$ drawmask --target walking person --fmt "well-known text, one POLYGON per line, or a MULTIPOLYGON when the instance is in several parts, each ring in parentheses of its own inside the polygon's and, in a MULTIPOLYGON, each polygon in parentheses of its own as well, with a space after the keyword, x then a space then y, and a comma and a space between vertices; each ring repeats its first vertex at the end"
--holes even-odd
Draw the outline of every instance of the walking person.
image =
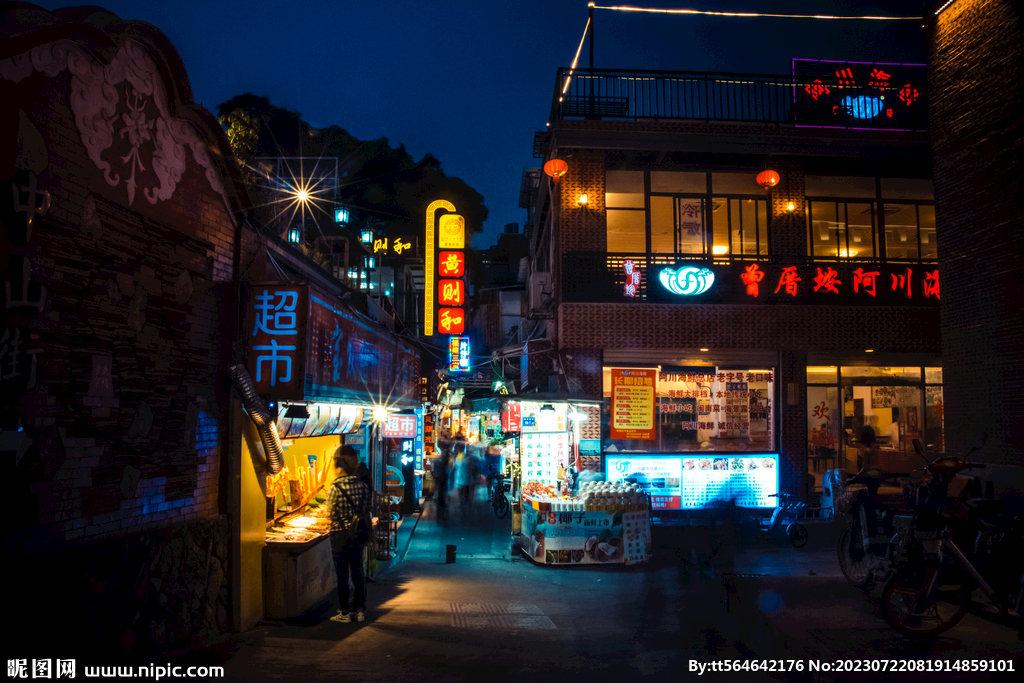
POLYGON ((458 493, 461 511, 463 518, 467 517, 469 505, 470 478, 470 463, 465 451, 466 445, 464 441, 454 441, 455 461, 454 459, 452 482, 458 493))
POLYGON ((447 523, 447 503, 448 503, 450 459, 449 446, 445 443, 439 456, 434 460, 433 465, 432 474, 435 484, 435 495, 437 514, 437 520, 442 523, 447 523))
POLYGON ((332 554, 336 572, 339 598, 339 612, 330 619, 338 623, 359 622, 365 620, 366 604, 366 584, 363 568, 363 548, 369 539, 361 537, 354 518, 357 514, 368 521, 370 515, 371 499, 370 489, 356 476, 358 464, 354 449, 350 446, 341 446, 334 455, 335 477, 328 494, 328 502, 330 510, 330 538, 332 554), (350 596, 350 577, 355 594, 350 596))

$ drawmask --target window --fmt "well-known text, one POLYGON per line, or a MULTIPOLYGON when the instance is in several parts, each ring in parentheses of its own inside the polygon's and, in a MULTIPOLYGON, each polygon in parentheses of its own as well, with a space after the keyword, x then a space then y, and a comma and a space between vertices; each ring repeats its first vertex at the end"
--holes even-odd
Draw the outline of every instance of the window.
POLYGON ((856 258, 873 258, 877 255, 875 221, 872 202, 859 202, 849 203, 843 201, 808 199, 807 205, 811 255, 817 258, 839 259, 856 258))
POLYGON ((807 201, 808 251, 812 257, 825 260, 936 261, 937 255, 932 183, 925 179, 904 179, 809 175, 805 177, 805 193, 807 201))
POLYGON ((726 173, 608 170, 606 174, 607 241, 609 252, 644 253, 650 244, 650 253, 714 258, 721 260, 764 257, 768 255, 768 202, 753 173, 726 173))
POLYGON ((765 452, 774 450, 774 370, 770 368, 661 365, 660 369, 608 367, 603 368, 604 406, 601 430, 603 447, 605 453, 632 452, 765 452))

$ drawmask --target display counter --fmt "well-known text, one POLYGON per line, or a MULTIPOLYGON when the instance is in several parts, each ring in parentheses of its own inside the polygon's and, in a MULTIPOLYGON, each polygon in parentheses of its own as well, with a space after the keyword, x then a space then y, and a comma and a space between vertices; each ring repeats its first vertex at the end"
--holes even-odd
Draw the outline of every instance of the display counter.
POLYGON ((265 609, 268 617, 282 619, 297 617, 329 596, 337 587, 337 583, 328 534, 317 534, 304 541, 273 541, 268 537, 265 560, 265 609))
POLYGON ((526 485, 522 498, 522 514, 523 552, 534 561, 544 564, 634 564, 648 561, 651 553, 650 504, 645 494, 631 487, 596 483, 591 487, 581 487, 578 497, 556 496, 553 490, 545 491, 526 485))
POLYGON ((297 510, 274 519, 267 524, 264 570, 265 608, 267 617, 283 619, 296 617, 326 598, 337 586, 328 532, 330 524, 327 505, 317 505, 318 501, 311 500, 297 510))

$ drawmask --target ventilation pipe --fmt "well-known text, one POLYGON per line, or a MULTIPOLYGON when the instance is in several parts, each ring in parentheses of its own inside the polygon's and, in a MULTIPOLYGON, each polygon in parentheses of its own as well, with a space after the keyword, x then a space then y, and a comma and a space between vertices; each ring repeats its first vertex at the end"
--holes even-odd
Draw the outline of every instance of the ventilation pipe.
POLYGON ((284 460, 282 447, 275 423, 271 418, 270 411, 257 393, 252 377, 243 365, 239 364, 230 367, 228 371, 231 379, 241 395, 244 409, 256 427, 264 447, 267 461, 267 470, 272 474, 276 474, 284 467, 284 460))

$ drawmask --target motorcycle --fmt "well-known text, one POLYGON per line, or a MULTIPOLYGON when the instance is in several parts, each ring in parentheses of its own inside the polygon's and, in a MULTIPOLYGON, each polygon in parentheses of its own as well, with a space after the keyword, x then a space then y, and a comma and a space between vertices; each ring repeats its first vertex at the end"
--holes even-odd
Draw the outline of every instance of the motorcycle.
MULTIPOLYGON (((947 509, 950 485, 957 474, 965 470, 985 466, 966 462, 971 453, 983 447, 986 441, 986 434, 980 434, 969 452, 961 459, 954 455, 942 456, 930 461, 919 440, 913 440, 914 450, 925 460, 926 468, 912 477, 898 479, 904 500, 894 501, 890 495, 884 500, 879 500, 879 489, 886 482, 896 479, 892 474, 876 468, 865 469, 847 481, 846 486, 862 484, 865 489, 845 492, 839 507, 853 516, 852 523, 842 534, 836 547, 841 571, 851 584, 866 589, 872 588, 877 581, 886 581, 902 566, 925 559, 925 541, 934 535, 932 531, 940 525, 932 518, 934 510, 947 509)), ((966 487, 958 493, 957 500, 966 492, 966 487)))

